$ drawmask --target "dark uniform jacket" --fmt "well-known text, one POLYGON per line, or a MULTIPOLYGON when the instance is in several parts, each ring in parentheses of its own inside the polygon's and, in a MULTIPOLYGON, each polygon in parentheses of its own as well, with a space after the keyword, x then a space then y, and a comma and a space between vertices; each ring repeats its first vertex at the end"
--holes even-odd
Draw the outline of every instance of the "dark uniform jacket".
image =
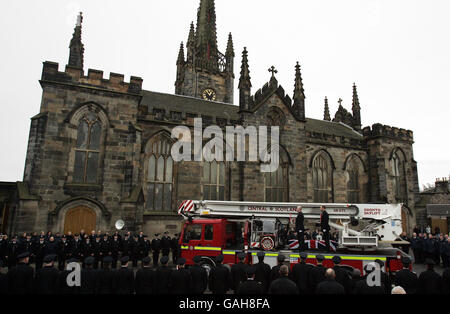
POLYGON ((60 275, 58 270, 52 266, 47 266, 37 271, 35 279, 35 292, 38 294, 46 294, 48 295, 55 294, 59 293, 60 275))
POLYGON ((325 294, 340 295, 344 295, 345 291, 344 286, 337 282, 336 280, 332 279, 325 279, 325 280, 319 283, 316 289, 316 294, 325 294))
POLYGON ((163 294, 161 295, 169 294, 169 283, 170 277, 172 270, 170 267, 166 266, 161 266, 159 267, 158 267, 155 273, 155 293, 158 294, 163 294))
POLYGON ((405 290, 407 294, 415 294, 417 290, 418 278, 416 274, 412 272, 408 269, 402 269, 395 274, 395 279, 394 281, 396 286, 400 286, 405 290))
POLYGON ((209 280, 209 288, 212 292, 214 294, 226 294, 229 289, 230 289, 231 283, 231 276, 230 272, 228 268, 221 264, 218 264, 216 267, 211 270, 209 280))
POLYGON ((191 273, 192 281, 192 290, 193 294, 200 295, 204 293, 207 288, 208 282, 208 275, 205 269, 202 267, 198 265, 194 265, 189 269, 191 273))
POLYGON ((281 276, 279 272, 281 265, 275 265, 271 270, 269 278, 269 285, 270 287, 270 283, 277 279, 279 279, 281 276))
POLYGON ((98 283, 99 271, 95 269, 91 268, 86 268, 81 270, 81 281, 80 294, 87 294, 91 295, 95 294, 98 287, 99 287, 98 283))
POLYGON ((133 294, 134 292, 134 271, 126 267, 121 267, 119 270, 115 271, 115 283, 116 293, 119 294, 133 294))
POLYGON ((109 269, 102 269, 98 271, 97 289, 97 293, 100 294, 113 294, 115 290, 115 274, 113 270, 109 269))
POLYGON ((420 274, 418 281, 418 288, 417 292, 420 294, 438 294, 442 293, 442 277, 437 273, 433 270, 426 270, 420 274))
POLYGON ((304 263, 305 262, 301 262, 293 266, 292 271, 290 274, 290 278, 295 282, 299 290, 300 295, 301 294, 308 294, 314 292, 310 290, 308 290, 308 285, 309 271, 314 267, 313 265, 304 263))
POLYGON ((367 284, 367 276, 365 276, 356 282, 353 292, 353 294, 360 295, 374 295, 385 294, 386 290, 385 286, 384 285, 382 281, 379 286, 372 286, 372 287, 367 284))
POLYGON ((135 283, 135 290, 136 294, 144 294, 148 295, 153 293, 154 289, 155 281, 155 273, 152 269, 148 267, 145 267, 140 269, 136 272, 135 283))
POLYGON ((16 267, 8 271, 7 277, 9 289, 8 289, 10 294, 33 294, 33 281, 34 271, 32 267, 27 265, 24 263, 18 263, 16 267))
POLYGON ((247 279, 245 270, 246 270, 247 265, 241 262, 234 264, 231 268, 231 272, 232 288, 236 293, 238 289, 240 284, 240 283, 246 281, 247 279))
POLYGON ((386 272, 382 271, 381 272, 381 281, 383 284, 385 288, 385 292, 386 294, 390 294, 391 292, 391 284, 392 286, 391 280, 389 276, 386 272))
POLYGON ((8 293, 8 284, 7 275, 3 273, 0 273, 0 295, 4 295, 8 293))
POLYGON ((350 273, 343 267, 337 265, 332 268, 334 269, 336 276, 336 281, 341 284, 344 288, 346 292, 346 293, 350 293, 352 288, 351 277, 350 273))
POLYGON ((255 280, 261 282, 263 285, 264 292, 267 292, 269 287, 270 281, 270 273, 271 269, 269 265, 263 262, 258 262, 260 263, 255 264, 256 269, 255 276, 255 280))
POLYGON ((286 295, 293 294, 299 294, 299 291, 296 284, 291 280, 287 277, 281 277, 275 280, 270 284, 269 291, 270 294, 282 294, 286 295))
POLYGON ((442 280, 443 292, 445 294, 450 295, 450 268, 446 268, 448 269, 445 269, 442 276, 442 280))
POLYGON ((322 265, 318 265, 316 266, 311 268, 308 273, 308 289, 313 293, 315 292, 319 283, 325 280, 325 274, 326 270, 322 265))
POLYGON ((260 295, 264 294, 264 290, 263 285, 262 283, 251 279, 248 279, 240 284, 238 289, 237 292, 238 295, 260 295))
POLYGON ((302 212, 299 212, 297 216, 295 226, 295 230, 296 232, 300 231, 304 231, 304 216, 302 212))
POLYGON ((321 214, 321 218, 320 222, 321 226, 321 231, 325 230, 328 231, 330 230, 329 221, 329 215, 325 209, 321 214))
POLYGON ((169 237, 163 236, 161 239, 161 247, 163 256, 168 256, 170 251, 171 243, 171 241, 169 237))
POLYGON ((169 282, 169 286, 172 294, 176 294, 178 295, 185 294, 191 294, 192 292, 192 279, 190 271, 184 268, 182 268, 171 272, 171 276, 169 282))

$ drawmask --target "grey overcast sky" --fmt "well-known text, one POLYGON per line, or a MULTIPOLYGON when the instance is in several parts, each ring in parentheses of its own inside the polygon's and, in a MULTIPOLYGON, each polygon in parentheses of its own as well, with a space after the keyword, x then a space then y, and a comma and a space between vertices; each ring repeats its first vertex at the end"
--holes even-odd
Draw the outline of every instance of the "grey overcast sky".
MULTIPOLYGON (((363 125, 368 126, 378 122, 415 131, 414 158, 418 162, 419 184, 434 183, 435 178, 448 176, 450 172, 449 120, 450 54, 450 1, 445 0, 216 0, 218 42, 221 52, 225 51, 228 33, 232 31, 236 56, 235 71, 238 80, 243 47, 248 47, 253 93, 270 79, 269 67, 273 65, 278 69, 277 80, 292 95, 296 60, 302 64, 302 75, 307 97, 306 112, 308 117, 322 119, 324 99, 327 95, 333 116, 338 107, 337 100, 342 97, 344 107, 351 111, 352 83, 357 83, 362 110, 363 125)), ((143 77, 145 89, 159 92, 174 93, 176 63, 180 42, 186 42, 191 21, 195 21, 200 0, 34 0, 3 1, 0 21, 1 63, 0 88, 0 128, 2 152, 0 156, 0 181, 22 180, 31 118, 39 112, 41 96, 40 79, 43 61, 58 62, 62 71, 68 60, 68 48, 79 10, 84 13, 83 40, 85 47, 85 71, 89 68, 103 70, 106 78, 112 72, 125 74, 126 81, 131 75, 143 77)))

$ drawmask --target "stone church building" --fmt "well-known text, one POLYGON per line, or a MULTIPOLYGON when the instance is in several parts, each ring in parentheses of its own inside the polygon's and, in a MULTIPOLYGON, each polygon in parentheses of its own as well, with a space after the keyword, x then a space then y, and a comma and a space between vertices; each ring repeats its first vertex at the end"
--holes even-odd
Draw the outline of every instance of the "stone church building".
POLYGON ((39 113, 32 118, 23 181, 12 186, 6 184, 2 195, 3 230, 11 233, 51 230, 55 232, 77 232, 81 229, 109 231, 114 230, 114 223, 120 219, 125 220, 125 229, 153 234, 161 231, 178 232, 181 221, 176 209, 184 199, 213 200, 340 203, 404 203, 404 228, 408 230, 415 225, 415 205, 419 193, 417 167, 413 154, 413 131, 379 124, 363 127, 362 120, 364 106, 359 100, 357 88, 354 84, 351 112, 341 106, 332 118, 325 98, 323 119, 305 117, 306 95, 303 85, 300 64, 293 64, 293 79, 295 83, 293 94, 288 93, 277 81, 274 67, 268 75, 269 81, 260 88, 253 88, 250 75, 251 51, 243 49, 239 72, 235 72, 235 51, 230 33, 224 54, 220 52, 216 32, 216 17, 214 0, 201 0, 196 25, 191 24, 186 45, 181 44, 176 65, 175 95, 142 90, 142 78, 132 76, 129 82, 124 82, 124 75, 112 73, 106 79, 102 71, 90 69, 86 72, 83 64, 82 15, 78 20, 70 45, 69 62, 64 68, 53 62, 44 62, 41 80, 42 98, 39 113), (171 147, 175 141, 171 136, 172 128, 181 125, 193 128, 196 117, 202 117, 203 126, 254 126, 267 125, 280 127, 280 166, 275 173, 261 173, 261 162, 175 162, 171 155, 171 147), (239 93, 239 104, 233 104, 235 85, 239 93))

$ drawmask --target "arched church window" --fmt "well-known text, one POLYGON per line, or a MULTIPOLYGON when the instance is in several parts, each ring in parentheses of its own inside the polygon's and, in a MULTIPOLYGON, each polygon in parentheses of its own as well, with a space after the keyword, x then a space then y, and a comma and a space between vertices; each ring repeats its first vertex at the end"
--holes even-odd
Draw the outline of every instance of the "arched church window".
POLYGON ((330 202, 329 195, 330 181, 331 183, 330 176, 331 176, 330 171, 330 167, 328 159, 322 154, 320 154, 313 160, 312 171, 312 175, 314 194, 314 202, 319 203, 326 203, 330 202))
POLYGON ((404 164, 402 160, 398 154, 398 152, 395 152, 392 157, 391 161, 391 165, 393 180, 393 189, 395 193, 395 197, 397 201, 403 201, 405 198, 405 190, 406 186, 404 168, 404 164))
POLYGON ((225 184, 226 178, 225 171, 226 167, 224 162, 219 162, 215 161, 209 162, 205 162, 203 168, 203 200, 225 200, 225 184))
POLYGON ((101 143, 102 125, 98 116, 92 112, 88 112, 83 116, 78 125, 77 140, 75 151, 74 178, 73 179, 75 183, 97 183, 98 179, 99 160, 101 143))
POLYGON ((288 191, 288 175, 289 165, 286 163, 281 163, 276 171, 270 172, 265 173, 265 202, 288 202, 289 198, 288 191))
POLYGON ((348 202, 351 203, 359 203, 360 201, 360 178, 359 167, 355 160, 354 161, 353 157, 347 169, 348 175, 347 190, 347 194, 348 202))
POLYGON ((157 137, 159 138, 150 143, 148 151, 147 169, 146 184, 146 209, 156 211, 172 211, 173 180, 174 176, 174 162, 171 156, 171 143, 169 139, 165 137, 157 137))
MULTIPOLYGON (((264 172, 264 178, 265 200, 267 202, 289 202, 289 161, 290 159, 287 151, 281 146, 277 146, 279 155, 279 165, 277 169, 273 172, 264 172)), ((272 149, 271 146, 268 150, 269 154, 272 149)))

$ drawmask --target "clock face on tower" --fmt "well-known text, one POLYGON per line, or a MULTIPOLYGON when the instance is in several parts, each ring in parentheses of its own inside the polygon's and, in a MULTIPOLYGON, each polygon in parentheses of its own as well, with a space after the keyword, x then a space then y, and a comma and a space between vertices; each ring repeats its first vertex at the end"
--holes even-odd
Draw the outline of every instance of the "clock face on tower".
POLYGON ((208 88, 204 90, 202 94, 202 98, 205 100, 211 101, 215 101, 217 98, 216 92, 212 89, 210 88, 208 88))

